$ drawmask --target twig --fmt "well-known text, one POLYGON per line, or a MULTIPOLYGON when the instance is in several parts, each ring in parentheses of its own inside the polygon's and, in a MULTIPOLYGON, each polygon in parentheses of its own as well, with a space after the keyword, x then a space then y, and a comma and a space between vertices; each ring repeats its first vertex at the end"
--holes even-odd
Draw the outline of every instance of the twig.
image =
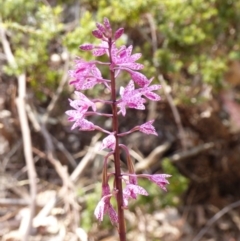
POLYGON ((27 201, 24 199, 16 199, 4 198, 0 198, 0 206, 13 206, 11 205, 24 206, 29 205, 29 201, 27 201))
POLYGON ((232 203, 229 205, 225 207, 214 215, 211 219, 209 219, 204 228, 200 230, 200 231, 193 240, 194 241, 199 241, 206 233, 213 224, 225 214, 235 208, 240 206, 240 199, 239 201, 232 203))
MULTIPOLYGON (((23 235, 22 240, 25 241, 29 240, 29 236, 32 226, 32 221, 35 214, 36 200, 37 189, 36 184, 36 172, 32 154, 32 148, 30 131, 25 107, 26 103, 25 104, 26 92, 26 79, 25 72, 17 76, 18 84, 18 96, 16 99, 16 103, 18 112, 22 135, 23 141, 24 154, 26 162, 28 169, 28 174, 30 185, 30 191, 31 201, 29 207, 30 212, 29 217, 24 225, 24 231, 23 235)), ((11 50, 10 45, 7 39, 5 34, 5 30, 0 25, 0 33, 2 45, 8 61, 9 65, 16 67, 16 62, 11 50)))
POLYGON ((63 153, 68 160, 72 167, 75 168, 76 168, 77 164, 74 158, 73 157, 65 147, 63 143, 59 141, 53 136, 51 136, 58 149, 63 153))
POLYGON ((54 149, 50 134, 49 133, 47 130, 45 125, 41 125, 41 132, 45 140, 46 145, 47 158, 54 167, 56 171, 62 180, 63 181, 63 185, 65 185, 65 187, 73 188, 73 185, 70 180, 66 167, 62 166, 62 165, 59 160, 54 157, 53 149, 54 151, 54 149))
POLYGON ((168 142, 162 145, 157 147, 143 160, 135 166, 135 169, 137 173, 138 173, 149 168, 159 160, 162 154, 168 150, 170 146, 170 143, 168 142))
POLYGON ((0 172, 4 173, 7 166, 9 160, 15 153, 20 147, 22 144, 22 140, 18 140, 11 149, 3 158, 2 165, 0 167, 0 172))
MULTIPOLYGON (((90 147, 87 154, 85 156, 82 160, 77 167, 70 176, 70 180, 74 183, 76 182, 81 174, 85 169, 90 160, 92 160, 97 153, 98 153, 96 149, 99 149, 99 146, 96 142, 98 141, 99 137, 98 133, 96 136, 92 138, 91 146, 94 146, 95 151, 91 150, 94 149, 90 147)), ((56 204, 58 200, 59 200, 61 195, 59 194, 63 194, 64 196, 64 192, 65 188, 63 187, 62 187, 59 192, 59 193, 53 196, 42 209, 36 217, 35 220, 39 220, 38 219, 48 215, 56 204)), ((42 152, 41 155, 43 154, 42 152)))
POLYGON ((63 166, 57 158, 55 158, 54 151, 54 147, 53 143, 52 138, 46 127, 46 124, 41 122, 42 120, 37 118, 37 115, 31 107, 32 106, 28 105, 28 112, 29 118, 33 125, 37 127, 35 131, 39 131, 42 135, 43 136, 46 150, 46 154, 38 150, 38 155, 43 156, 48 159, 55 169, 62 181, 66 188, 67 187, 73 187, 73 186, 70 180, 66 167, 63 166))
POLYGON ((100 148, 100 144, 97 144, 97 140, 101 137, 98 134, 94 136, 92 140, 91 145, 92 147, 94 144, 94 150, 88 151, 88 152, 81 161, 77 167, 73 172, 70 177, 70 179, 74 182, 76 182, 79 177, 82 173, 83 171, 86 167, 90 160, 92 160, 94 156, 95 156, 97 152, 100 148))
POLYGON ((190 157, 194 156, 200 153, 201 152, 206 151, 213 148, 216 145, 212 142, 208 143, 207 143, 200 145, 199 145, 189 150, 181 152, 182 153, 177 153, 169 157, 168 158, 170 162, 178 162, 190 157))
POLYGON ((182 125, 181 118, 177 108, 170 93, 170 87, 168 86, 167 85, 162 75, 158 75, 158 78, 163 88, 165 96, 166 96, 168 102, 173 114, 175 122, 179 131, 179 137, 182 144, 183 149, 186 150, 187 148, 186 141, 186 137, 184 129, 182 125))

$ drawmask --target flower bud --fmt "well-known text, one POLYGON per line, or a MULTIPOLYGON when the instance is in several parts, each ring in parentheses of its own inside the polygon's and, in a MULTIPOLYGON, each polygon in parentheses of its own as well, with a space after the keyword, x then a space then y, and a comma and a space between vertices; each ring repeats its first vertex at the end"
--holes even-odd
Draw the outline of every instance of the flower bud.
POLYGON ((93 49, 95 47, 91 44, 82 44, 84 45, 80 45, 79 47, 81 50, 88 51, 93 49))
POLYGON ((120 38, 124 32, 124 28, 120 28, 115 32, 114 37, 115 41, 116 40, 120 38))
POLYGON ((92 33, 94 37, 101 39, 103 38, 103 33, 101 31, 97 30, 93 30, 92 33))

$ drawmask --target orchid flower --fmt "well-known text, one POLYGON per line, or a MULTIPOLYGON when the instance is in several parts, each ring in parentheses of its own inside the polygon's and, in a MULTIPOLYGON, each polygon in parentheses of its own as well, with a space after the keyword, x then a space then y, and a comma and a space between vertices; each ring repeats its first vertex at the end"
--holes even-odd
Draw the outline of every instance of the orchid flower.
POLYGON ((114 32, 108 19, 104 18, 103 23, 96 23, 96 29, 92 31, 93 36, 101 41, 98 45, 89 43, 80 45, 80 50, 89 51, 96 57, 104 55, 108 58, 108 62, 92 61, 86 61, 80 58, 75 61, 75 68, 69 71, 70 83, 76 89, 75 93, 77 100, 69 100, 70 106, 74 109, 66 111, 69 121, 74 122, 72 129, 77 127, 82 131, 101 131, 105 136, 102 141, 100 150, 109 149, 104 159, 102 185, 102 196, 95 209, 94 213, 97 220, 102 221, 105 215, 108 215, 112 224, 116 225, 119 231, 119 236, 121 241, 126 241, 126 234, 124 218, 124 209, 128 207, 129 200, 135 199, 140 195, 148 196, 148 192, 142 187, 138 185, 138 178, 146 178, 156 184, 162 189, 166 191, 166 187, 169 183, 167 179, 171 175, 165 174, 135 174, 134 165, 127 146, 120 144, 120 138, 136 131, 139 131, 145 134, 158 135, 153 124, 154 120, 147 121, 145 124, 138 125, 127 131, 121 132, 118 122, 118 114, 127 115, 127 108, 132 108, 140 110, 145 110, 145 104, 147 100, 156 101, 160 100, 160 96, 156 92, 162 87, 157 84, 152 84, 153 78, 149 79, 143 74, 138 71, 144 68, 144 65, 136 62, 141 57, 141 53, 137 53, 133 54, 133 45, 127 47, 124 45, 117 47, 116 41, 124 34, 124 29, 120 28, 114 32), (111 97, 106 100, 100 98, 96 99, 90 99, 84 95, 81 91, 94 88, 97 85, 103 85, 110 93, 111 97), (90 118, 94 115, 112 119, 112 130, 105 129, 92 123, 91 120, 87 120, 86 117, 90 118), (128 83, 125 87, 121 86, 118 91, 116 81, 121 72, 125 72, 129 79, 128 83), (122 172, 120 161, 120 152, 123 151, 127 157, 127 172, 122 172), (112 114, 97 111, 97 103, 99 103, 107 105, 111 105, 112 114), (108 158, 112 155, 114 159, 114 172, 108 173, 108 158), (101 72, 100 66, 108 68, 110 79, 103 78, 101 72), (116 211, 111 203, 112 198, 116 198, 117 209, 116 211), (114 178, 112 187, 109 186, 109 178, 114 178))

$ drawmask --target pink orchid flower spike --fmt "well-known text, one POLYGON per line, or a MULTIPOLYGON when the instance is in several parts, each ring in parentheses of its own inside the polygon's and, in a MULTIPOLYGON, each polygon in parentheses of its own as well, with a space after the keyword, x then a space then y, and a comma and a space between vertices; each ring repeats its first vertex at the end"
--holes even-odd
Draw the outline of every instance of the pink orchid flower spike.
MULTIPOLYGON (((148 196, 148 192, 142 187, 138 185, 138 178, 146 178, 155 183, 162 189, 166 191, 166 187, 169 183, 167 179, 171 175, 163 174, 135 174, 134 161, 131 156, 128 147, 121 143, 120 138, 128 135, 136 131, 157 136, 157 132, 153 125, 154 120, 150 120, 143 124, 138 124, 129 130, 120 125, 119 115, 125 116, 128 108, 140 110, 145 110, 145 104, 147 100, 156 101, 160 100, 160 96, 156 93, 161 87, 160 85, 152 84, 153 78, 149 79, 143 74, 139 72, 145 65, 136 62, 141 58, 141 53, 137 53, 133 54, 133 46, 119 46, 116 42, 124 33, 124 29, 120 27, 117 31, 113 31, 110 23, 108 19, 104 18, 103 23, 96 23, 96 29, 92 30, 92 35, 99 40, 99 44, 86 43, 79 46, 79 50, 88 51, 95 57, 106 55, 101 60, 97 60, 86 61, 80 58, 75 61, 75 67, 69 71, 70 83, 76 89, 75 94, 77 98, 69 101, 72 110, 65 111, 69 121, 73 122, 72 129, 77 128, 83 131, 99 131, 107 136, 102 141, 100 150, 107 149, 107 153, 104 158, 104 162, 102 172, 102 196, 95 209, 94 214, 98 221, 102 221, 105 215, 109 216, 111 223, 117 227, 119 234, 119 240, 126 241, 126 228, 124 216, 124 209, 128 208, 128 204, 131 199, 135 199, 140 195, 148 196), (109 118, 112 124, 111 129, 96 125, 88 120, 93 116, 100 118, 109 118), (101 92, 97 91, 88 91, 96 95, 97 92, 99 96, 92 100, 79 91, 94 89, 96 85, 101 85, 101 92), (127 171, 123 173, 121 162, 121 154, 125 154, 127 161, 127 171), (122 77, 129 81, 127 85, 119 88, 118 80, 122 72, 122 77), (113 197, 116 201, 116 212, 111 202, 113 197), (113 162, 114 168, 109 169, 112 164, 109 160, 110 155, 114 160, 113 162), (111 178, 113 184, 110 189, 109 182, 111 178), (110 108, 102 108, 103 105, 108 105, 110 108), (104 74, 101 73, 101 68, 104 68, 104 74), (102 76, 110 76, 106 79, 102 76), (109 97, 105 96, 109 93, 109 97)), ((102 121, 102 126, 107 122, 102 121)))

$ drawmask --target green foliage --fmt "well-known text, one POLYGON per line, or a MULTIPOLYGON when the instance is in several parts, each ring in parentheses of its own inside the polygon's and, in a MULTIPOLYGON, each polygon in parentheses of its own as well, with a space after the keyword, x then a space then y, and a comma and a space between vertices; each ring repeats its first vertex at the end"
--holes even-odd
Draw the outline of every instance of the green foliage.
POLYGON ((162 161, 162 166, 164 174, 165 173, 171 173, 172 176, 169 179, 170 184, 168 186, 168 192, 163 196, 165 196, 162 203, 164 207, 165 206, 176 206, 180 204, 181 202, 181 196, 186 190, 188 186, 188 179, 181 175, 176 167, 175 167, 167 158, 162 161))
POLYGON ((89 193, 85 193, 80 190, 79 191, 78 195, 81 197, 85 197, 86 202, 85 205, 86 205, 82 211, 81 212, 81 227, 85 228, 83 229, 87 231, 89 231, 90 230, 95 219, 94 215, 94 211, 97 204, 101 195, 101 185, 102 184, 98 183, 95 188, 93 192, 89 193))
MULTIPOLYGON (((74 44, 75 47, 84 42, 93 40, 89 36, 93 23, 93 17, 99 22, 105 15, 109 18, 115 27, 120 25, 124 26, 128 35, 128 43, 134 42, 136 50, 138 47, 143 54, 142 62, 147 66, 144 71, 147 76, 153 76, 156 72, 153 67, 153 59, 159 63, 160 69, 163 74, 169 77, 172 82, 176 82, 181 79, 180 83, 174 87, 174 91, 186 97, 183 86, 196 86, 195 79, 196 75, 200 80, 199 84, 204 83, 212 86, 215 91, 224 86, 223 75, 227 69, 227 64, 230 59, 240 60, 240 33, 237 26, 240 20, 240 13, 238 10, 240 6, 240 0, 231 1, 217 0, 190 0, 182 1, 178 0, 164 1, 151 0, 145 1, 140 0, 124 1, 126 0, 117 1, 101 0, 97 2, 86 0, 82 3, 90 11, 83 15, 81 25, 81 30, 76 31, 73 35, 69 35, 66 42, 70 43, 69 39, 77 39, 77 34, 80 41, 74 44), (158 49, 152 56, 152 38, 151 33, 153 26, 157 30, 158 44, 158 49)), ((203 98, 197 95, 196 100, 203 98)), ((189 102, 192 97, 193 96, 189 96, 189 102)))
POLYGON ((55 52, 50 49, 50 44, 54 41, 61 41, 60 33, 62 30, 63 25, 60 20, 60 15, 63 9, 59 6, 52 8, 40 2, 36 5, 34 2, 25 0, 17 0, 13 1, 7 0, 4 3, 4 10, 2 14, 3 18, 2 20, 5 28, 11 33, 11 44, 17 66, 12 66, 6 65, 4 68, 5 73, 9 75, 18 75, 23 72, 28 73, 28 80, 36 91, 36 95, 43 100, 47 97, 43 93, 43 88, 48 88, 53 90, 56 86, 62 73, 62 72, 56 69, 53 63, 51 63, 51 55, 55 52))
POLYGON ((226 71, 228 60, 240 60, 240 32, 238 26, 240 19, 240 0, 231 1, 219 0, 189 0, 183 1, 177 0, 165 1, 151 0, 134 0, 130 1, 124 0, 103 0, 95 1, 85 0, 81 1, 80 10, 81 15, 78 26, 71 31, 67 31, 63 35, 64 27, 62 20, 64 15, 63 6, 68 9, 76 3, 71 0, 58 2, 56 6, 52 7, 41 1, 15 0, 1 0, 0 14, 4 25, 11 37, 11 43, 17 63, 17 70, 8 66, 3 69, 8 74, 18 74, 23 71, 28 72, 28 79, 32 86, 54 89, 61 74, 59 66, 52 66, 51 55, 57 51, 49 49, 53 42, 61 48, 67 48, 73 55, 88 59, 93 57, 87 52, 79 51, 78 45, 88 42, 99 43, 99 41, 92 37, 91 32, 95 27, 95 21, 101 21, 104 16, 108 17, 112 23, 115 30, 119 25, 125 27, 125 34, 122 39, 122 43, 134 43, 135 51, 141 51, 143 55, 141 62, 147 65, 143 72, 148 76, 153 76, 156 72, 153 66, 153 60, 158 62, 162 73, 170 78, 171 83, 181 80, 173 89, 176 93, 183 93, 179 96, 185 96, 183 86, 195 86, 194 77, 198 76, 202 82, 212 86, 216 90, 223 85, 223 75, 226 71), (152 53, 152 32, 155 28, 158 40, 156 53, 152 53))
POLYGON ((234 53, 235 59, 239 54, 239 45, 240 35, 236 32, 236 25, 240 18, 240 12, 237 10, 240 5, 240 0, 232 1, 212 0, 210 1, 196 0, 190 1, 164 1, 158 23, 158 30, 164 35, 165 39, 164 43, 158 54, 162 71, 168 75, 172 73, 173 80, 179 73, 179 71, 187 71, 193 80, 196 75, 201 76, 202 81, 215 87, 220 87, 223 83, 223 75, 227 68, 227 63, 229 59, 228 54, 234 48, 238 50, 234 53), (233 34, 228 34, 232 31, 233 34))

